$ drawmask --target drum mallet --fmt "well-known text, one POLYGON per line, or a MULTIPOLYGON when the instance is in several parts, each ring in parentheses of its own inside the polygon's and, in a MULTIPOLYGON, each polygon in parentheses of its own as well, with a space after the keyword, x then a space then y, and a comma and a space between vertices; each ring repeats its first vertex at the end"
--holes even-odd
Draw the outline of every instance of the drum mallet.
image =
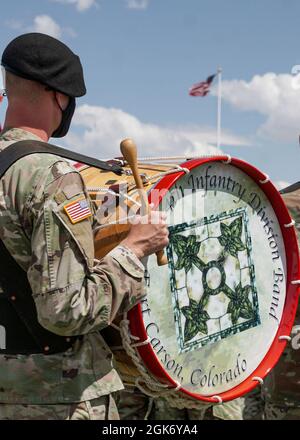
MULTIPOLYGON (((132 171, 136 186, 139 191, 142 203, 142 207, 143 211, 149 213, 150 209, 147 196, 145 192, 143 183, 140 175, 138 170, 137 157, 137 149, 135 143, 130 139, 124 139, 120 145, 121 152, 124 158, 129 165, 132 171)), ((163 250, 156 252, 157 260, 157 264, 160 266, 168 264, 168 260, 163 250)))

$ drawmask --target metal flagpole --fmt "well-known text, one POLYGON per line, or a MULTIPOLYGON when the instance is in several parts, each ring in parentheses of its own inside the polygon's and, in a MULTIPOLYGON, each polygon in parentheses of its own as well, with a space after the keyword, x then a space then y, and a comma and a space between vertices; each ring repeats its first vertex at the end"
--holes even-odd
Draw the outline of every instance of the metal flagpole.
POLYGON ((220 66, 217 71, 218 77, 218 97, 217 116, 217 147, 220 148, 221 142, 221 111, 222 91, 222 69, 220 66))

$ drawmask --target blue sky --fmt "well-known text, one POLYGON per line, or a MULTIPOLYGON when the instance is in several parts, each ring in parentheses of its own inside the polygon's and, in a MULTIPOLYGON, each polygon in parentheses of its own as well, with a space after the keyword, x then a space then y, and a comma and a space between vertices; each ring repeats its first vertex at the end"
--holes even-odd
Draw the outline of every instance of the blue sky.
MULTIPOLYGON (((11 0, 3 3, 1 10, 1 53, 10 40, 21 33, 33 30, 49 33, 63 40, 80 56, 84 67, 88 93, 78 101, 78 108, 71 133, 64 142, 68 147, 101 157, 111 157, 119 154, 118 145, 123 136, 131 136, 136 139, 143 154, 173 154, 212 151, 215 143, 216 107, 215 92, 205 98, 193 98, 188 95, 188 87, 216 71, 219 64, 223 68, 224 90, 222 119, 223 139, 222 150, 241 158, 267 172, 274 181, 293 182, 300 179, 298 172, 300 157, 298 138, 300 131, 300 90, 293 82, 292 67, 300 63, 300 29, 298 21, 300 14, 300 2, 296 0, 217 0, 209 2, 201 0, 29 0, 25 2, 11 0)), ((2 120, 5 107, 3 103, 0 114, 2 120)))

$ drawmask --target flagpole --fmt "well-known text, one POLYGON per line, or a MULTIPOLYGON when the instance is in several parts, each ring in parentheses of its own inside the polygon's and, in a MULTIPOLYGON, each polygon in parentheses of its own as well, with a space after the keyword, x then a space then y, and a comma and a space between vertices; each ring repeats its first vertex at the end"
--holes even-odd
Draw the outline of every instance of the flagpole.
POLYGON ((218 95, 217 114, 217 148, 220 148, 221 142, 221 114, 222 94, 222 69, 220 66, 217 71, 218 77, 218 95))

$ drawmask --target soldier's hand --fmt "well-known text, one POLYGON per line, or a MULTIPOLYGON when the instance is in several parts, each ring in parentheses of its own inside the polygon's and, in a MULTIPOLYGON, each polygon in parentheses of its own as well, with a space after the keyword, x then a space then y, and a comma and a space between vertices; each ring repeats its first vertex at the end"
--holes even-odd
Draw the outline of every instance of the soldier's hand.
POLYGON ((165 248, 169 244, 168 236, 169 234, 166 221, 167 215, 163 212, 151 210, 149 214, 142 217, 138 216, 132 221, 132 225, 129 233, 125 240, 121 244, 128 247, 136 254, 139 259, 149 255, 157 252, 165 248))

